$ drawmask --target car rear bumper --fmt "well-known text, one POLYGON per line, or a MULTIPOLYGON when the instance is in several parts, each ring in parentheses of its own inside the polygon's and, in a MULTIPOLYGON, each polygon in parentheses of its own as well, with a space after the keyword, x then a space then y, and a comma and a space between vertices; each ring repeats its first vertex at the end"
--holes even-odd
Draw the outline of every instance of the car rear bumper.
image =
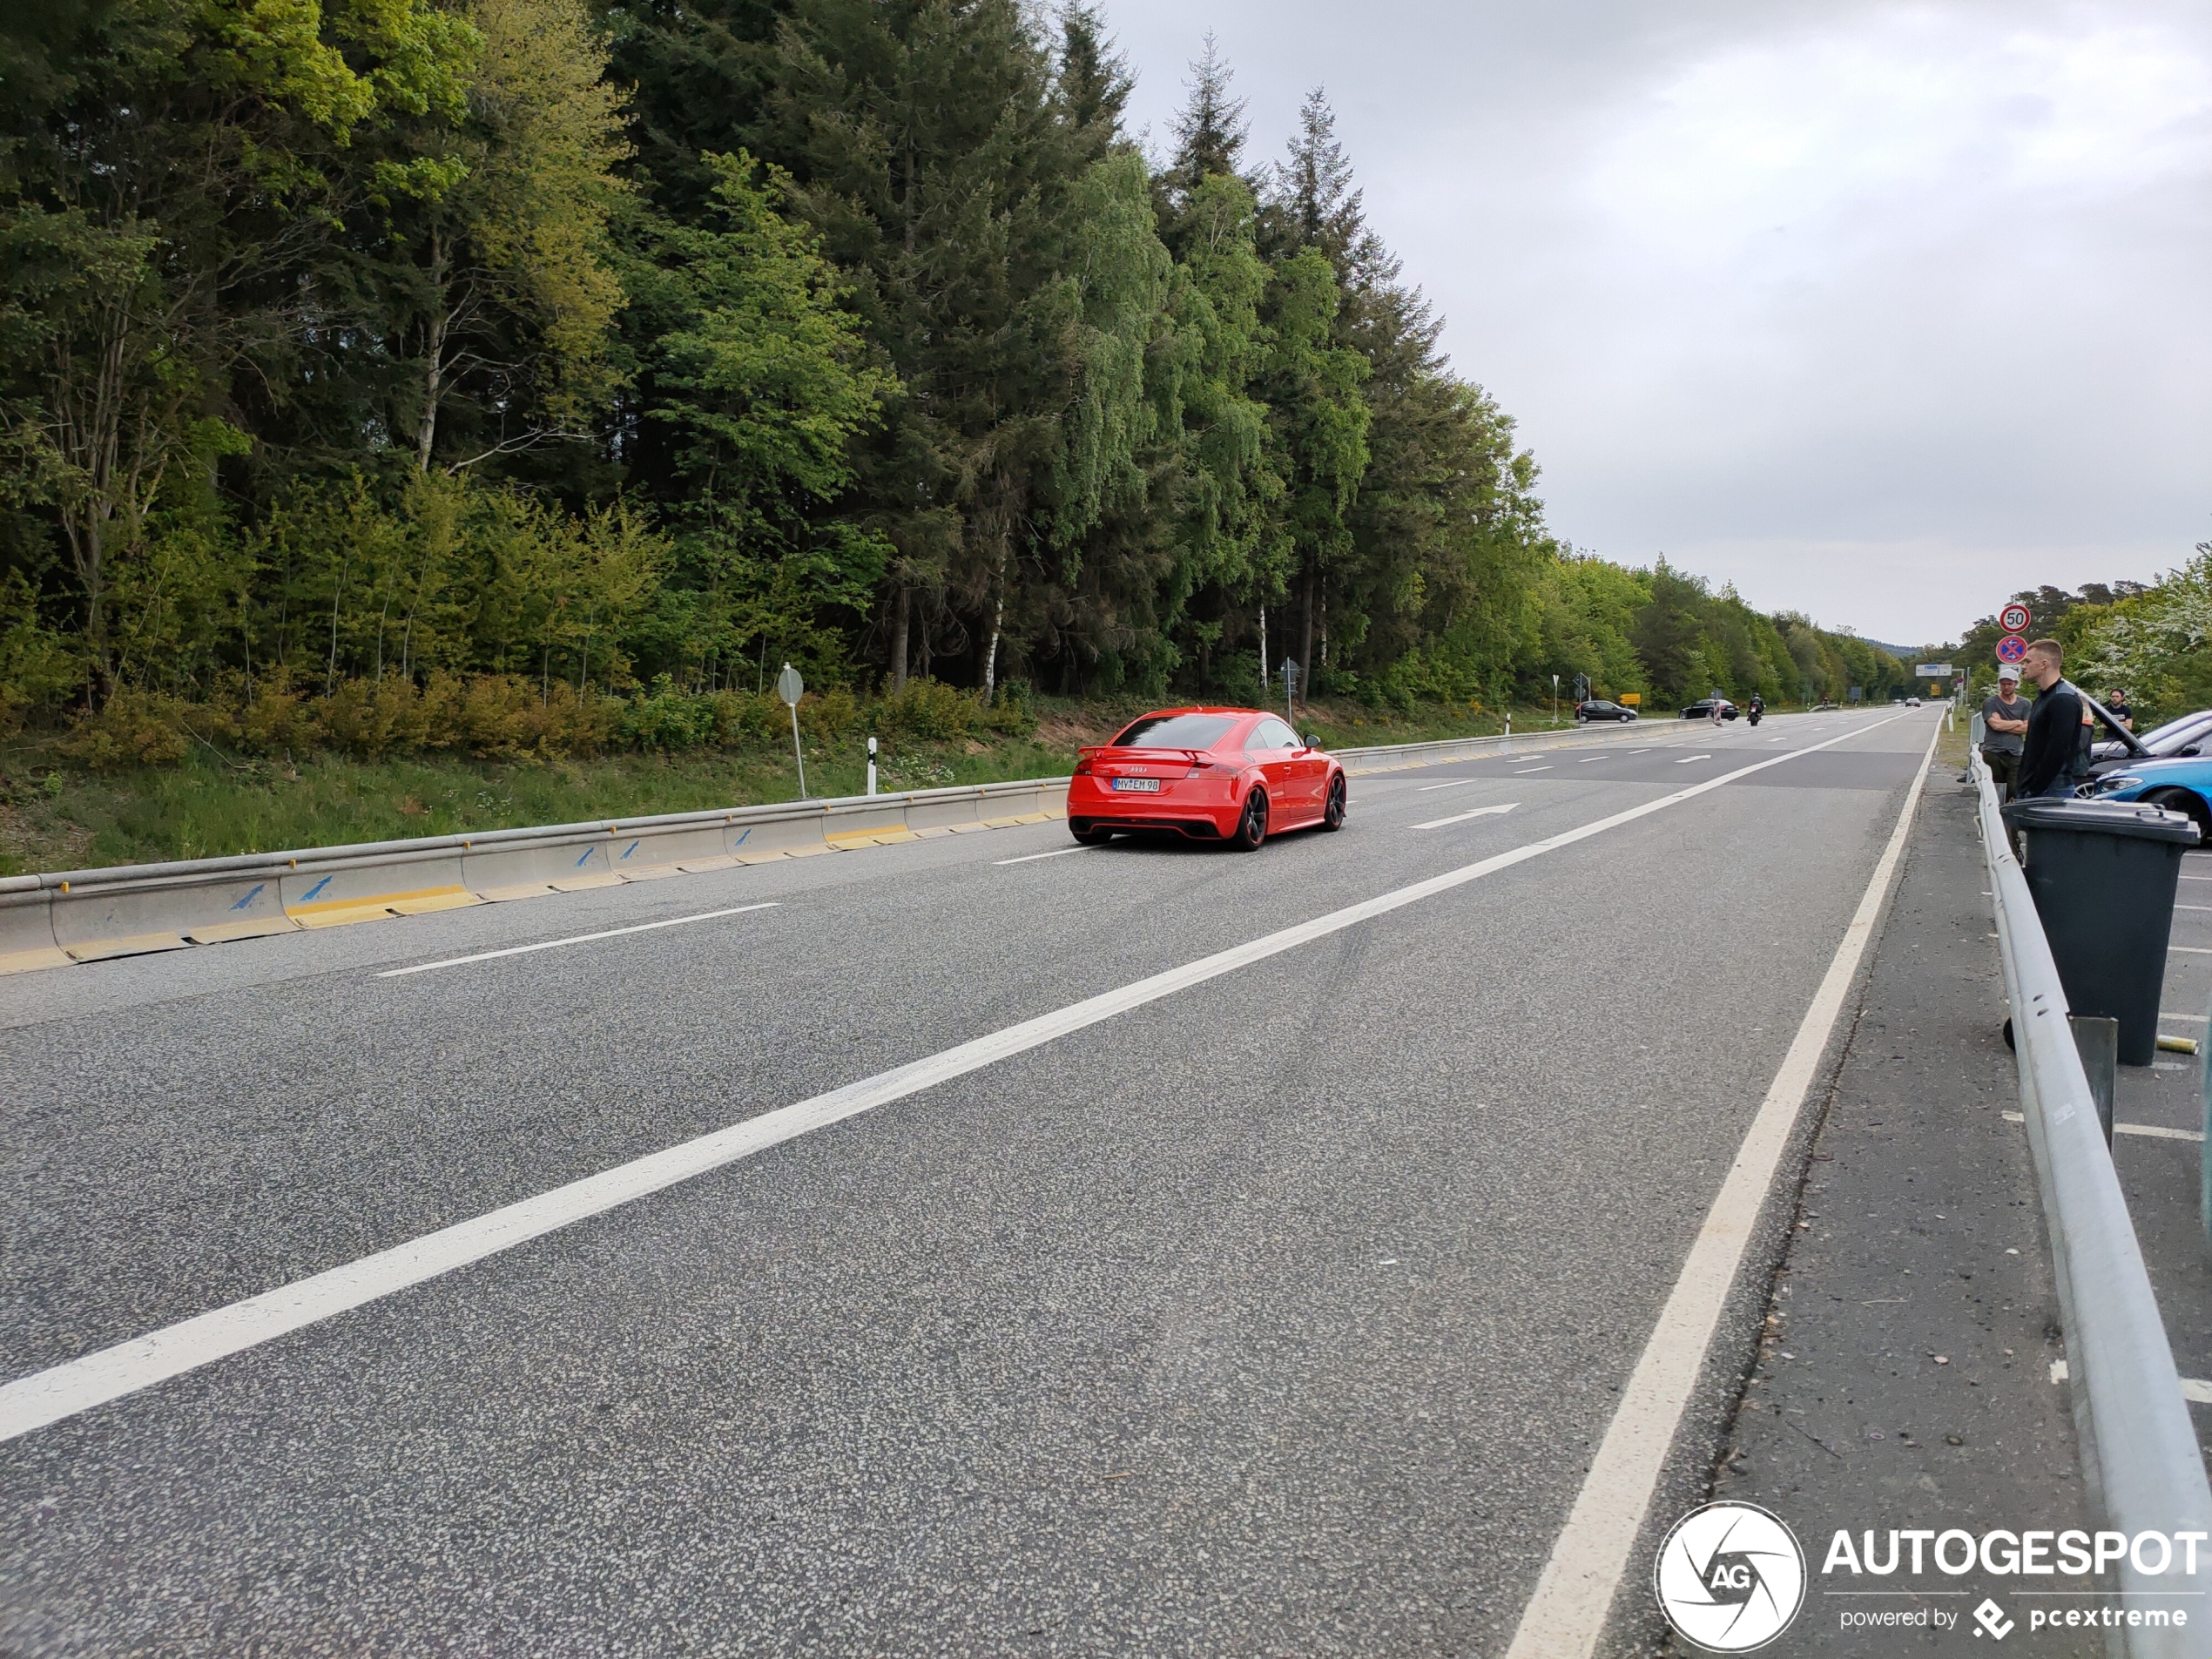
POLYGON ((1079 776, 1071 781, 1065 809, 1071 831, 1082 834, 1103 829, 1170 831, 1196 839, 1224 840, 1233 833, 1243 805, 1231 786, 1209 781, 1176 781, 1157 796, 1109 790, 1089 777, 1079 776))

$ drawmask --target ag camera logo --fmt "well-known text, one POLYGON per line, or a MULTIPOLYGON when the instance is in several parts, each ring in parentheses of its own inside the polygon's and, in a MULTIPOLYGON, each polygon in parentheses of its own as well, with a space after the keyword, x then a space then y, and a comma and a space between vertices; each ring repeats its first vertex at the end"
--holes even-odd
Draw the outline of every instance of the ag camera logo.
POLYGON ((1808 1573, 1804 1554, 1790 1528, 1772 1513, 1754 1505, 1719 1501, 1691 1511, 1675 1524, 1660 1548, 1654 1571, 1656 1597, 1674 1630, 1696 1647, 1715 1653, 1744 1653, 1764 1647, 1783 1634, 1803 1606, 1808 1573))

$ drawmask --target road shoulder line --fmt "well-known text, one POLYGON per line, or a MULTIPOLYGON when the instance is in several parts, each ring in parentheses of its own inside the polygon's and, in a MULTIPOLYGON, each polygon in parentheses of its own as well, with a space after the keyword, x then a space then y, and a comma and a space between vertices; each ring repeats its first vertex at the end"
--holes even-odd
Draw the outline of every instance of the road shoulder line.
POLYGON ((1855 913, 1689 1251, 1517 1627, 1505 1659, 1588 1659, 1596 1648, 1747 1245, 1892 886, 1941 731, 1939 725, 1907 790, 1898 819, 1855 913))

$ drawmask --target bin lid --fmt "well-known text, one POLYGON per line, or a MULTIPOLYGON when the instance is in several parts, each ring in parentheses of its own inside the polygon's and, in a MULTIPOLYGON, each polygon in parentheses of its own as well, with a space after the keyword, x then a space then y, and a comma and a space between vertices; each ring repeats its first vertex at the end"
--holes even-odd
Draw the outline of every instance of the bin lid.
POLYGON ((2187 815, 2138 802, 2100 801, 2059 798, 2016 800, 2001 808, 2004 819, 2016 827, 2027 830, 2059 830, 2195 845, 2200 839, 2196 826, 2187 815))

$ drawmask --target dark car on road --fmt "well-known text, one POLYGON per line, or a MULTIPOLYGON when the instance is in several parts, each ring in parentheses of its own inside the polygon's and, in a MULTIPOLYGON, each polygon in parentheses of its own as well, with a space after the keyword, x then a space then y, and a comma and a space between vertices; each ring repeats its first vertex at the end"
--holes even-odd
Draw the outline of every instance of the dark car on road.
POLYGON ((1628 722, 1639 718, 1636 710, 1605 699, 1591 699, 1577 704, 1573 716, 1577 723, 1601 721, 1628 722))
POLYGON ((1719 705, 1722 718, 1733 720, 1741 713, 1737 705, 1726 698, 1705 698, 1683 708, 1682 717, 1686 719, 1711 719, 1716 703, 1719 705))

